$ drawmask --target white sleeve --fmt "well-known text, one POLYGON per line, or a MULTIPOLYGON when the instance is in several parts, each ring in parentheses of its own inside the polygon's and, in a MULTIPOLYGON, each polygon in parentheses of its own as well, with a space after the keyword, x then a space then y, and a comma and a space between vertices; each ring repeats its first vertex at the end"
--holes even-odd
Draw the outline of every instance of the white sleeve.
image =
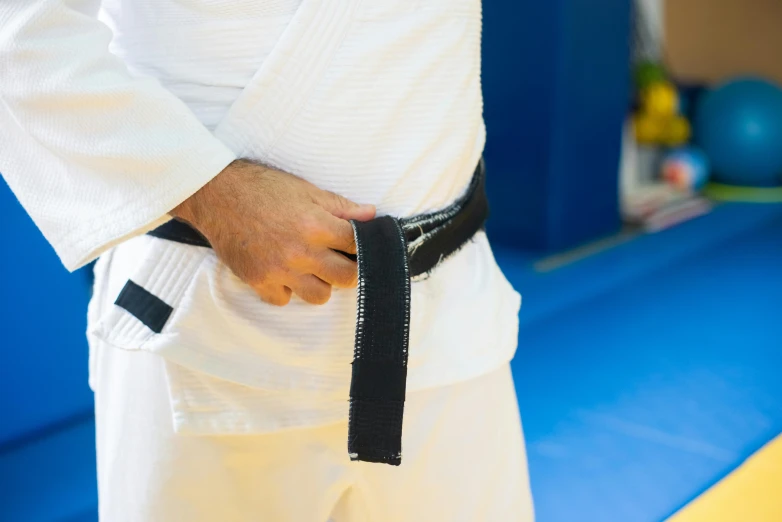
POLYGON ((169 219, 166 213, 190 196, 236 158, 235 154, 209 132, 180 100, 152 79, 131 77, 122 61, 108 51, 112 31, 94 17, 100 0, 0 0, 0 173, 69 270, 79 268, 119 242, 145 232, 169 219))

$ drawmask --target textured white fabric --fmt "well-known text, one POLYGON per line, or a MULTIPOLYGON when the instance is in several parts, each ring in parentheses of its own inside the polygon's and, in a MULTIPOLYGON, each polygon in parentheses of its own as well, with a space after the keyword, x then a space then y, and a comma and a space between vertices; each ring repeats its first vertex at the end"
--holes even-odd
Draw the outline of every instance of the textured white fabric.
POLYGON ((511 373, 508 364, 470 382, 410 394, 405 414, 404 461, 400 467, 350 462, 345 449, 347 422, 263 435, 185 436, 172 432, 164 363, 157 355, 100 346, 95 363, 98 476, 101 520, 116 522, 397 522, 533 522, 533 517, 524 446, 511 373))
MULTIPOLYGON (((219 261, 211 250, 143 236, 118 247, 97 261, 95 293, 90 310, 91 337, 127 350, 152 351, 173 362, 168 377, 177 431, 184 433, 258 433, 299 426, 315 425, 346 419, 356 314, 355 290, 335 290, 329 303, 318 308, 296 299, 282 309, 263 303, 219 261), (161 334, 155 334, 128 312, 112 304, 129 278, 176 308, 161 334)), ((455 257, 443 262, 427 280, 412 283, 408 389, 413 391, 470 379, 488 372, 511 359, 516 347, 518 297, 497 268, 482 232, 455 257)))
MULTIPOLYGON (((152 351, 172 362, 168 377, 177 431, 199 433, 258 433, 345 419, 355 323, 355 291, 337 290, 328 304, 319 308, 295 299, 283 309, 266 305, 207 250, 139 235, 237 156, 264 161, 360 203, 376 204, 379 214, 407 216, 445 207, 464 191, 481 156, 485 140, 480 79, 481 4, 473 0, 104 0, 97 20, 94 0, 1 0, 0 5, 0 170, 67 266, 73 268, 132 236, 105 254, 96 266, 96 291, 89 318, 91 337, 125 349, 152 351), (112 302, 129 278, 175 308, 162 333, 156 334, 112 302)), ((454 383, 484 374, 510 360, 516 347, 518 297, 498 269, 484 234, 480 235, 426 279, 413 283, 408 389, 412 391, 454 383)))
POLYGON ((167 220, 166 213, 206 183, 235 158, 234 154, 205 128, 184 103, 152 79, 131 76, 122 62, 107 51, 113 33, 91 16, 98 7, 98 0, 1 0, 0 5, 0 169, 6 181, 69 269, 77 268, 124 239, 151 229, 167 220))

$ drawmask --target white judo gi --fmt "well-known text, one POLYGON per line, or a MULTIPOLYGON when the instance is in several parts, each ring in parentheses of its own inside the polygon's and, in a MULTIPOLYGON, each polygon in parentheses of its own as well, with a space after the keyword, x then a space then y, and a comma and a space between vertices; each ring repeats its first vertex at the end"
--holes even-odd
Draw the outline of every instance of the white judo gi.
POLYGON ((508 362, 515 352, 520 298, 499 271, 483 232, 429 275, 412 283, 408 386, 401 468, 349 462, 346 447, 347 404, 356 313, 355 290, 335 290, 326 306, 312 306, 295 298, 282 309, 265 304, 208 250, 142 235, 170 218, 167 213, 238 157, 262 161, 357 202, 375 204, 379 215, 407 216, 443 208, 464 192, 485 143, 480 80, 481 1, 477 0, 1 0, 0 13, 0 171, 67 267, 74 270, 99 256, 89 318, 92 386, 96 393, 101 517, 109 521, 302 521, 533 520, 522 438, 508 362), (159 334, 112 302, 129 279, 156 295, 175 310, 159 334))

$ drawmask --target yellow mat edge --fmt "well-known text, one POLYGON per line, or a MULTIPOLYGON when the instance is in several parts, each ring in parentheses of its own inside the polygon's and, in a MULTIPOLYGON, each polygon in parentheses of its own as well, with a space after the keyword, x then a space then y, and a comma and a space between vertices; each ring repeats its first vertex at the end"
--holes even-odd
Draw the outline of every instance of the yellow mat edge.
POLYGON ((771 441, 750 457, 740 466, 670 518, 666 522, 782 522, 782 435, 771 441))

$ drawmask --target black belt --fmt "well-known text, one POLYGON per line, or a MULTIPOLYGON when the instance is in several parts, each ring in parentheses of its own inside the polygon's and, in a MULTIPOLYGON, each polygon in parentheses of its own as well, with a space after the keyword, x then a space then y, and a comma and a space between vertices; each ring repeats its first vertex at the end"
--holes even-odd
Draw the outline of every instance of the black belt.
MULTIPOLYGON (((483 228, 488 212, 484 181, 484 166, 481 160, 465 195, 443 210, 402 219, 384 216, 365 222, 352 221, 357 249, 358 275, 357 319, 350 399, 348 450, 351 460, 385 463, 395 465, 401 464, 401 441, 407 370, 410 312, 410 280, 435 268, 441 261, 455 252, 483 228)), ((148 233, 156 237, 197 246, 210 247, 209 242, 197 231, 183 222, 172 220, 148 233)))

